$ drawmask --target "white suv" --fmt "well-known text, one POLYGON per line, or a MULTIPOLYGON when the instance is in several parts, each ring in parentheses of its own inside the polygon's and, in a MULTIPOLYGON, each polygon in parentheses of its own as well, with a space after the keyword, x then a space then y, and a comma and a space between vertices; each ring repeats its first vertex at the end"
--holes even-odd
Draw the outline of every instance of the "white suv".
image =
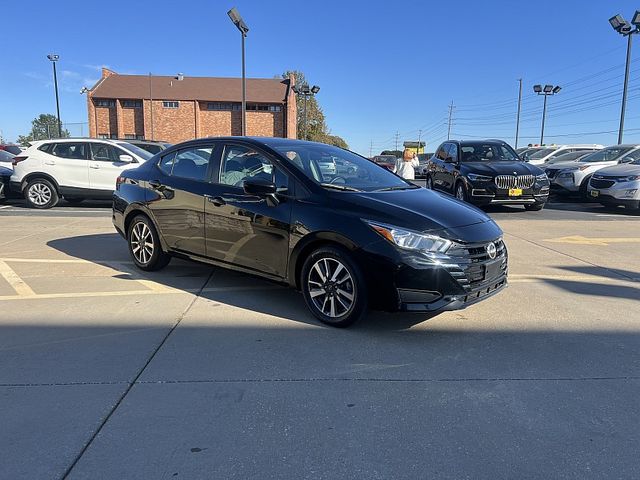
POLYGON ((566 153, 583 151, 587 153, 594 150, 599 150, 605 147, 599 144, 576 144, 574 145, 569 145, 551 146, 545 147, 528 156, 527 160, 530 164, 539 166, 551 162, 553 163, 555 158, 566 153))
POLYGON ((10 181, 11 189, 22 193, 30 207, 43 209, 55 206, 60 196, 73 203, 88 199, 110 199, 115 188, 116 180, 122 171, 152 158, 150 153, 124 141, 93 139, 54 139, 31 142, 29 148, 13 159, 14 171, 10 181))

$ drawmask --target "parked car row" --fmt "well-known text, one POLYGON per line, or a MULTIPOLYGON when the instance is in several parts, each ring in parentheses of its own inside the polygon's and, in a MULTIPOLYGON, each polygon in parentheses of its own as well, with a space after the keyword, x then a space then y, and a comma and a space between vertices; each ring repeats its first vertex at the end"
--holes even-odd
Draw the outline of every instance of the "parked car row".
MULTIPOLYGON (((14 156, 11 160, 12 169, 0 174, 3 178, 5 194, 7 190, 24 197, 28 205, 34 208, 44 209, 53 207, 61 197, 74 204, 85 199, 111 199, 117 179, 124 170, 137 166, 153 156, 149 151, 133 144, 142 142, 104 139, 65 138, 35 141, 25 150, 14 156), (6 178, 10 174, 8 189, 6 178)), ((149 147, 154 142, 145 142, 145 146, 149 147)), ((167 145, 161 144, 160 151, 167 145)))

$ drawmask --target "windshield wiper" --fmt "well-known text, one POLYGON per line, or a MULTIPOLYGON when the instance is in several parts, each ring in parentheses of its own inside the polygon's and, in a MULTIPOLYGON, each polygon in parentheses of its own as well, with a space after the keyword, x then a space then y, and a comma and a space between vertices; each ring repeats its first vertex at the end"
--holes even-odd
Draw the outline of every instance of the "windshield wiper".
POLYGON ((397 186, 387 187, 375 190, 376 191, 388 191, 399 190, 412 189, 421 188, 417 185, 410 185, 412 186, 406 185, 402 185, 404 186, 397 186))
POLYGON ((344 185, 327 183, 320 183, 320 185, 326 188, 334 189, 344 191, 354 191, 359 192, 362 190, 344 185))

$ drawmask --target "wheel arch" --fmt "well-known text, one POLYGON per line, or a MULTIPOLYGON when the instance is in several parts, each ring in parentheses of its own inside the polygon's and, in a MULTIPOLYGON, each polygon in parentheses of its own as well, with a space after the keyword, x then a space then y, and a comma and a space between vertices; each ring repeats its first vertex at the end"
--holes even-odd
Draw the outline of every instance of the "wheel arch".
MULTIPOLYGON (((289 284, 295 288, 300 290, 302 269, 305 261, 312 252, 321 247, 326 246, 334 246, 343 248, 349 251, 353 251, 358 248, 355 242, 346 237, 335 232, 324 231, 326 232, 315 232, 306 236, 297 243, 290 256, 288 271, 288 276, 289 284)), ((352 259, 357 262, 357 258, 352 259)))
POLYGON ((21 184, 21 191, 24 193, 28 184, 33 180, 40 178, 44 179, 50 182, 55 188, 57 193, 60 194, 60 186, 53 176, 49 174, 42 172, 31 172, 23 177, 21 184))
POLYGON ((151 212, 144 205, 137 203, 133 203, 128 206, 124 216, 123 223, 125 238, 128 238, 128 232, 132 221, 137 215, 142 215, 149 219, 149 220, 156 230, 160 241, 163 252, 167 252, 168 248, 161 230, 158 226, 151 212))

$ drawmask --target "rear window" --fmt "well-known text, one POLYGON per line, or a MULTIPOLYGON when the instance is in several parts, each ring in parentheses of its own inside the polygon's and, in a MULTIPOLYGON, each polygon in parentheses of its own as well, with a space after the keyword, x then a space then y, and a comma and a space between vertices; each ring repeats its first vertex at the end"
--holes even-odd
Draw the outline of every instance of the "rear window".
POLYGON ((52 150, 53 144, 51 143, 46 143, 37 148, 37 149, 46 153, 51 153, 51 148, 52 150))

